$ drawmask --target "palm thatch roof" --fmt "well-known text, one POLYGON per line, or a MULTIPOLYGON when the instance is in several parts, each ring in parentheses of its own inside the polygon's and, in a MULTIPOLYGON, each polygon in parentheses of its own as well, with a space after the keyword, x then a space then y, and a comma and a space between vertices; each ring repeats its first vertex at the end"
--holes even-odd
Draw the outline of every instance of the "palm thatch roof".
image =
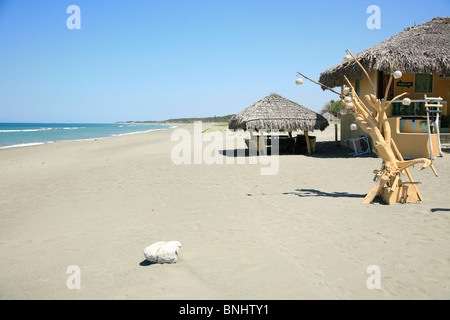
POLYGON ((316 129, 324 130, 329 124, 327 120, 319 114, 305 107, 283 97, 275 93, 273 93, 268 96, 258 101, 232 117, 229 122, 229 129, 234 130, 240 129, 247 130, 264 130, 268 131, 275 130, 287 132, 302 130, 312 131, 316 129))
MULTIPOLYGON (((450 17, 437 17, 432 20, 419 25, 410 27, 378 44, 355 55, 356 58, 368 72, 374 70, 378 70, 387 73, 391 73, 391 69, 399 70, 404 73, 425 73, 430 74, 450 72, 450 17)), ((349 62, 342 62, 326 70, 320 74, 319 82, 331 88, 340 86, 346 83, 344 75, 351 80, 357 79, 363 77, 363 73, 361 69, 354 60, 349 62)))
POLYGON ((339 121, 339 118, 328 112, 326 112, 321 115, 326 118, 329 121, 339 121))

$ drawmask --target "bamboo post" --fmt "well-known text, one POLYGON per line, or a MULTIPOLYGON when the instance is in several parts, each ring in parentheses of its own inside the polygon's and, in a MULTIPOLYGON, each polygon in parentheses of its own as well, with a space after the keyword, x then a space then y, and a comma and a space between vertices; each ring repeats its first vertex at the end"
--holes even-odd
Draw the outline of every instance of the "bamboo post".
MULTIPOLYGON (((295 152, 295 139, 292 147, 292 153, 294 154, 295 152)), ((289 131, 288 134, 290 139, 293 139, 292 131, 289 131)))
POLYGON ((335 122, 334 126, 335 128, 335 145, 337 148, 338 144, 338 126, 335 122))
POLYGON ((429 111, 428 107, 426 107, 427 121, 428 136, 429 140, 430 154, 429 158, 430 160, 433 159, 433 147, 431 135, 430 119, 428 110, 429 111))
POLYGON ((260 154, 261 154, 265 155, 266 153, 266 147, 264 133, 263 129, 261 129, 260 132, 259 150, 260 154))
POLYGON ((306 130, 304 131, 305 135, 306 142, 308 154, 311 154, 311 149, 310 142, 308 134, 308 130, 306 130))

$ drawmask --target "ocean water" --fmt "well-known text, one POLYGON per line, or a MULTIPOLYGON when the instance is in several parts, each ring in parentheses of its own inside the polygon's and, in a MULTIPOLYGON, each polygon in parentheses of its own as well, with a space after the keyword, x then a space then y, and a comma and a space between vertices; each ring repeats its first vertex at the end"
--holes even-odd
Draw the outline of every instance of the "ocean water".
POLYGON ((171 127, 167 125, 131 124, 121 124, 117 123, 106 124, 60 123, 0 123, 0 148, 6 148, 35 145, 60 141, 83 140, 96 139, 136 133, 153 131, 167 129, 171 127))

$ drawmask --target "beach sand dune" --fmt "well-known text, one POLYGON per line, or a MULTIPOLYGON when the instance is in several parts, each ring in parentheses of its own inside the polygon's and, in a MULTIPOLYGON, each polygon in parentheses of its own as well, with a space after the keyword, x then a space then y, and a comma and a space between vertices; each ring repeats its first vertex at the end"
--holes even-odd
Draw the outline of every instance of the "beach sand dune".
MULTIPOLYGON (((218 153, 232 164, 173 164, 172 151, 178 142, 170 140, 172 133, 180 128, 91 141, 63 142, 37 146, 0 150, 0 295, 0 299, 450 299, 450 236, 450 204, 448 193, 450 182, 450 154, 446 152, 434 162, 440 177, 435 177, 430 169, 418 172, 418 166, 411 171, 424 198, 422 203, 389 206, 378 203, 364 205, 360 203, 373 184, 373 170, 381 168, 381 160, 372 155, 356 157, 347 154, 352 150, 334 147, 334 127, 317 133, 317 152, 311 155, 280 155, 278 170, 274 175, 261 175, 262 163, 249 164, 250 157, 244 157, 246 164, 237 164, 238 157, 218 153), (178 240, 182 243, 177 264, 149 264, 144 260, 143 249, 154 242, 178 240), (367 281, 372 275, 370 265, 379 267, 380 288, 368 289, 367 281), (71 272, 70 266, 78 266, 80 289, 70 289, 71 272)), ((234 133, 219 131, 226 141, 238 141, 238 148, 244 148, 243 140, 234 133)), ((188 130, 194 136, 193 126, 184 126, 188 130)))

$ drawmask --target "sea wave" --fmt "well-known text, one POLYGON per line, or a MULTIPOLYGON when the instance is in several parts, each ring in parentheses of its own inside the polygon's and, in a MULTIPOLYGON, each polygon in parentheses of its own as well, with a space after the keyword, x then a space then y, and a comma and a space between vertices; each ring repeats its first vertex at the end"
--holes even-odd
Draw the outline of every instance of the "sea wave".
POLYGON ((46 131, 54 129, 52 128, 41 128, 37 129, 24 129, 22 130, 14 129, 0 130, 0 133, 10 133, 25 132, 29 132, 46 131))
POLYGON ((123 133, 113 134, 112 133, 111 137, 123 136, 130 135, 138 134, 142 133, 146 133, 155 131, 166 130, 164 129, 148 129, 150 130, 139 131, 123 133))
POLYGON ((50 143, 54 143, 54 141, 50 141, 46 142, 42 142, 30 143, 17 144, 15 145, 1 146, 0 149, 4 149, 20 147, 24 147, 40 145, 50 143))
POLYGON ((12 127, 11 129, 3 128, 0 131, 1 138, 0 149, 31 146, 49 143, 53 143, 59 141, 75 141, 94 140, 113 137, 143 133, 168 129, 168 127, 147 127, 147 126, 140 128, 137 126, 127 129, 130 126, 119 126, 120 130, 113 133, 106 127, 101 126, 97 127, 93 126, 92 129, 87 132, 84 130, 76 130, 90 128, 89 126, 68 126, 48 127, 44 126, 34 127, 36 128, 24 127, 22 130, 17 127, 12 127), (38 131, 45 131, 45 133, 40 134, 38 131), (119 132, 123 130, 132 132, 119 132), (104 127, 108 130, 103 131, 104 127), (99 128, 98 132, 94 131, 99 128), (23 134, 21 133, 31 133, 29 134, 23 134))
POLYGON ((83 129, 87 127, 65 127, 63 128, 53 128, 56 129, 71 130, 83 129))
POLYGON ((58 130, 74 130, 83 129, 87 127, 54 127, 52 128, 47 128, 27 129, 6 129, 0 130, 0 133, 8 133, 27 132, 37 132, 41 131, 58 130))

